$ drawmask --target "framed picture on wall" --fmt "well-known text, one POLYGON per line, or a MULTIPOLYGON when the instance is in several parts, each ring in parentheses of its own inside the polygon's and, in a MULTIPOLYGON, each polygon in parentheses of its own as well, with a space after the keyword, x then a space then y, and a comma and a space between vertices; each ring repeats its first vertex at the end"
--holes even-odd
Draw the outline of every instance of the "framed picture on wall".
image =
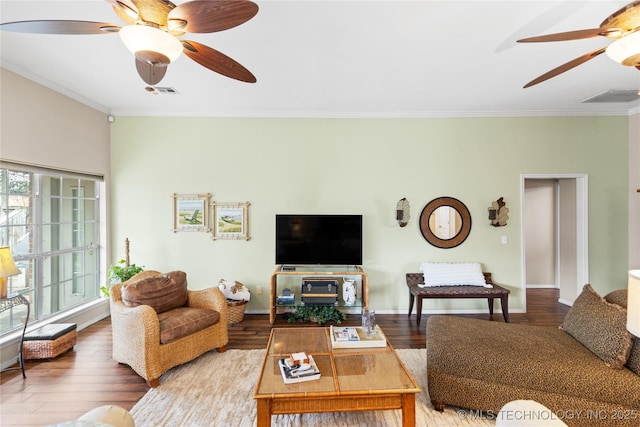
POLYGON ((203 231, 210 232, 209 219, 210 194, 178 194, 174 193, 172 196, 173 202, 173 232, 184 231, 203 231))
POLYGON ((213 240, 224 239, 249 240, 248 221, 248 214, 249 202, 233 203, 228 203, 212 202, 213 217, 212 234, 213 240))

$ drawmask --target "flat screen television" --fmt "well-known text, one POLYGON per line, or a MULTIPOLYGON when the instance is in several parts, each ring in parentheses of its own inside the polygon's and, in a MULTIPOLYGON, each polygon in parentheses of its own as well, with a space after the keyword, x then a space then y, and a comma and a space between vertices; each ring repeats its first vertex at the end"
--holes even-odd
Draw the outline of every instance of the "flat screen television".
POLYGON ((330 214, 322 215, 303 214, 299 215, 276 214, 276 248, 275 263, 283 265, 362 265, 362 215, 334 215, 330 214))

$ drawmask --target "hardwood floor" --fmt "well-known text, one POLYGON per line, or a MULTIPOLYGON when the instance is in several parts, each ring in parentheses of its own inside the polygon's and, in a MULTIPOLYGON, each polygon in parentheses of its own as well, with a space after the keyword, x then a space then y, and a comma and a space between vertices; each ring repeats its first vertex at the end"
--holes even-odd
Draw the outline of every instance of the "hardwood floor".
MULTIPOLYGON (((147 383, 127 366, 121 365, 111 359, 111 332, 110 319, 108 318, 78 332, 78 344, 70 351, 51 361, 31 361, 26 363, 27 378, 23 379, 19 370, 2 372, 0 383, 0 426, 39 426, 75 419, 85 412, 98 406, 112 404, 129 409, 148 391, 147 383)), ((569 308, 557 302, 558 292, 552 289, 532 289, 527 291, 527 314, 510 313, 510 322, 536 325, 559 326, 569 308)), ((425 337, 425 328, 428 315, 423 315, 421 325, 416 326, 415 312, 410 319, 405 315, 377 315, 377 321, 395 348, 424 348, 426 344, 425 337)), ((229 327, 229 349, 257 349, 266 347, 271 327, 268 321, 268 315, 245 315, 242 322, 229 327)), ((350 316, 346 325, 358 325, 359 316, 350 316)), ((463 316, 489 320, 489 314, 465 315, 463 316)), ((279 317, 275 326, 280 327, 292 326, 279 317)), ((502 321, 500 310, 495 310, 494 321, 502 321)))

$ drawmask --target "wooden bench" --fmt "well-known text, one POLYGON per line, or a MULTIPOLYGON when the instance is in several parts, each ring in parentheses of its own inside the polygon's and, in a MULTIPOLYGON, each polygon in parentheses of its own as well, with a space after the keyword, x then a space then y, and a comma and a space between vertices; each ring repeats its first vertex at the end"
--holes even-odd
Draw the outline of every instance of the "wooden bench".
POLYGON ((417 299, 417 324, 420 324, 422 312, 422 300, 425 298, 485 298, 488 300, 490 319, 493 320, 493 302, 495 298, 500 298, 503 317, 505 322, 509 322, 508 307, 508 298, 511 291, 494 283, 491 279, 491 273, 483 273, 485 277, 485 283, 493 285, 492 289, 479 286, 447 286, 427 287, 421 288, 417 284, 424 284, 424 278, 423 273, 406 273, 406 282, 410 292, 409 309, 408 316, 411 316, 415 300, 417 299))

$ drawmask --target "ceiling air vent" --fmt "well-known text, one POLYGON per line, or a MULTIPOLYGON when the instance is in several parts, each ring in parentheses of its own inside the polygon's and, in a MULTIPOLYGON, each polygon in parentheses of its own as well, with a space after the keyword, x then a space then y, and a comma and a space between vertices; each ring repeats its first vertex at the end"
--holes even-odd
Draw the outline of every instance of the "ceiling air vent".
POLYGON ((629 90, 619 90, 611 89, 588 98, 582 101, 582 103, 616 103, 631 102, 640 99, 640 96, 637 89, 629 90))
POLYGON ((155 95, 161 94, 174 95, 179 95, 180 93, 175 88, 171 87, 157 87, 149 86, 145 88, 145 89, 149 92, 155 95))

